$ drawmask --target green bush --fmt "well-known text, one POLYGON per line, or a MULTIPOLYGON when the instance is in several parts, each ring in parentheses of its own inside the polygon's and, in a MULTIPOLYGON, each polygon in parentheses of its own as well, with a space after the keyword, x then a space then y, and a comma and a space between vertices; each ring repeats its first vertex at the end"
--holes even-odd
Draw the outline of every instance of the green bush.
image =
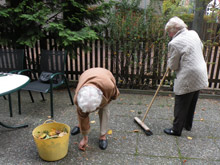
MULTIPOLYGON (((41 0, 9 0, 7 4, 0 6, 0 45, 11 45, 14 47, 25 47, 23 46, 33 47, 37 41, 48 37, 48 35, 52 36, 56 41, 60 48, 64 48, 70 51, 79 46, 79 45, 86 46, 82 44, 84 40, 93 40, 98 38, 97 34, 95 31, 96 27, 101 23, 102 19, 105 15, 105 9, 110 8, 112 3, 104 3, 104 0, 68 0, 64 1, 56 0, 51 0, 47 1, 41 0)), ((45 47, 48 45, 44 45, 45 47)))

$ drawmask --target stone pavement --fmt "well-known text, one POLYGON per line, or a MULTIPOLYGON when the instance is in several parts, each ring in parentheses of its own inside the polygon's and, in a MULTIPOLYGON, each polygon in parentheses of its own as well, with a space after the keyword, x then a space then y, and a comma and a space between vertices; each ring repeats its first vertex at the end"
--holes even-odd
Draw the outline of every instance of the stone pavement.
MULTIPOLYGON (((174 98, 171 96, 158 96, 154 102, 147 117, 144 122, 153 132, 153 136, 146 136, 140 128, 134 121, 135 116, 142 118, 153 95, 133 94, 131 90, 129 95, 122 92, 119 98, 111 103, 109 107, 110 111, 110 129, 112 129, 112 134, 108 136, 108 148, 104 151, 98 148, 99 126, 98 114, 93 112, 90 116, 90 121, 95 121, 91 126, 91 132, 89 136, 89 146, 85 152, 78 151, 77 143, 82 139, 82 135, 70 136, 68 153, 66 157, 58 161, 52 162, 48 162, 44 161, 39 157, 37 149, 32 136, 33 129, 42 124, 50 114, 50 109, 49 94, 46 94, 46 102, 42 102, 39 93, 33 93, 35 103, 31 103, 31 99, 26 91, 21 91, 22 101, 22 114, 18 115, 17 100, 17 93, 12 94, 13 110, 13 117, 9 117, 9 112, 8 101, 0 97, 0 121, 11 125, 28 123, 30 125, 26 128, 12 130, 0 126, 0 165, 10 164, 18 165, 63 164, 71 164, 82 165, 92 164, 127 165, 166 164, 173 164, 177 165, 186 164, 192 165, 196 164, 200 165, 209 164, 215 165, 220 164, 220 98, 210 99, 200 98, 197 105, 192 131, 183 131, 181 137, 169 136, 162 132, 164 128, 172 127, 174 98)), ((66 88, 54 91, 54 107, 55 121, 68 124, 72 129, 77 123, 76 107, 71 105, 66 88)))

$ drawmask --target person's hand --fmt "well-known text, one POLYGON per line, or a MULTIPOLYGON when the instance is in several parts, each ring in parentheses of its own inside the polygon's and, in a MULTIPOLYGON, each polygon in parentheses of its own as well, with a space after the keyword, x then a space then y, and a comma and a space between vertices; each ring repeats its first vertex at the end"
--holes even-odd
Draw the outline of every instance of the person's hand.
POLYGON ((83 138, 80 142, 78 148, 83 151, 87 150, 86 149, 86 148, 88 141, 88 136, 83 136, 83 138))

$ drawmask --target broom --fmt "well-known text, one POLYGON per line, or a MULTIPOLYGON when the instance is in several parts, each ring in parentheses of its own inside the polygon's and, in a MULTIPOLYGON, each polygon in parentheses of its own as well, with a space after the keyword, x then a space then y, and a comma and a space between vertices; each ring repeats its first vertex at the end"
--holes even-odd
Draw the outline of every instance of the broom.
POLYGON ((156 91, 153 98, 152 99, 149 105, 147 110, 146 111, 144 116, 142 120, 141 120, 137 117, 134 118, 134 120, 143 130, 147 136, 153 135, 154 134, 150 131, 149 127, 146 127, 148 126, 144 124, 144 121, 154 101, 159 91, 160 87, 161 87, 164 80, 166 76, 169 71, 169 68, 168 68, 165 73, 161 81, 159 86, 156 91))

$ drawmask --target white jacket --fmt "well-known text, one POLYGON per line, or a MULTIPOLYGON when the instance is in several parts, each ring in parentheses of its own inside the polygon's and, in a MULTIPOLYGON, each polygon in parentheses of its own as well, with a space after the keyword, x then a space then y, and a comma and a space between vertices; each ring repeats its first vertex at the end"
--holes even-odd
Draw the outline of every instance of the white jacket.
POLYGON ((180 95, 192 92, 206 88, 208 85, 207 67, 203 56, 203 45, 198 35, 195 31, 184 28, 176 33, 171 40, 168 45, 168 67, 176 72, 176 78, 174 81, 174 92, 176 95, 180 95))

